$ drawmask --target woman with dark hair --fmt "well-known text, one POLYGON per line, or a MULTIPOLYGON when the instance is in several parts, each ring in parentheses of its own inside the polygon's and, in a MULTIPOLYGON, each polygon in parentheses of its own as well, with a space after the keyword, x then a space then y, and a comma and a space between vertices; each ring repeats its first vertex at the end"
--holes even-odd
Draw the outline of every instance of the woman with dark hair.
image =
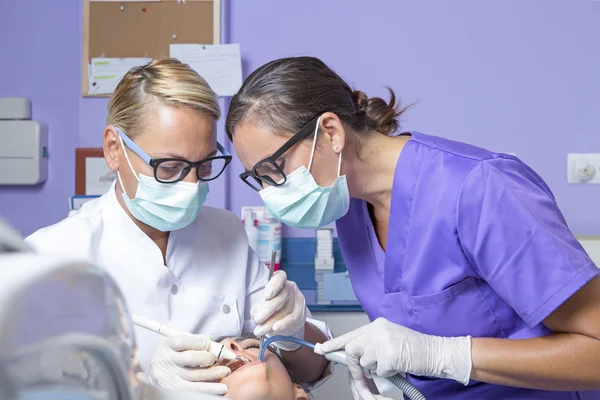
POLYGON ((416 132, 399 133, 399 119, 407 109, 398 103, 392 90, 390 102, 354 90, 318 58, 298 57, 271 61, 251 74, 231 102, 225 128, 246 170, 240 178, 260 194, 267 208, 284 223, 295 227, 313 229, 336 221, 340 243, 355 293, 373 323, 323 344, 324 352, 345 348, 350 364, 355 392, 361 399, 374 399, 367 387, 362 367, 384 376, 406 371, 410 379, 428 398, 461 399, 600 399, 600 273, 567 226, 548 186, 533 170, 515 157, 416 132))

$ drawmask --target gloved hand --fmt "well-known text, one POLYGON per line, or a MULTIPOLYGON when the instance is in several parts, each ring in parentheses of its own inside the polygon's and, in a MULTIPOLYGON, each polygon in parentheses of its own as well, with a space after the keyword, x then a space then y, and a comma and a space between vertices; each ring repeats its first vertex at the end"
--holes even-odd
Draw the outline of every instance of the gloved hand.
POLYGON ((350 373, 351 385, 351 389, 353 396, 355 400, 393 400, 393 399, 377 394, 373 394, 370 389, 368 383, 367 379, 364 375, 358 380, 353 379, 352 375, 350 373))
MULTIPOLYGON (((471 337, 459 337, 451 338, 426 335, 394 323, 382 318, 378 318, 373 322, 322 344, 322 351, 326 353, 345 348, 348 364, 353 380, 360 381, 364 375, 363 367, 382 377, 388 377, 400 372, 421 376, 434 377, 455 380, 466 385, 469 381, 472 367, 471 354, 471 337)), ((355 387, 360 396, 358 399, 374 399, 373 395, 364 391, 361 385, 356 382, 355 387)))
MULTIPOLYGON (((275 272, 270 280, 265 287, 264 292, 265 300, 262 302, 253 306, 251 310, 251 315, 256 325, 254 333, 257 337, 272 334, 292 336, 304 339, 304 327, 307 316, 305 297, 300 291, 295 283, 287 280, 287 274, 281 270, 275 272)), ((287 351, 292 351, 298 349, 301 345, 285 342, 276 342, 275 345, 281 349, 287 351)))
POLYGON ((169 337, 161 347, 156 351, 151 362, 149 376, 151 383, 171 389, 184 389, 215 394, 226 394, 228 390, 227 386, 218 382, 232 372, 228 367, 215 365, 219 360, 208 351, 210 344, 210 337, 199 335, 186 334, 169 337))

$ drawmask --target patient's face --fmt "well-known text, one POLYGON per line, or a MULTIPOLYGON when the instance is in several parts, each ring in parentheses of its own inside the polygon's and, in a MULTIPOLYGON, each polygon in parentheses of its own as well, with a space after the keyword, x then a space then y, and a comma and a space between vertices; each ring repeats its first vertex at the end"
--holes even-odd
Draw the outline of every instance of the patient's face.
POLYGON ((259 362, 259 350, 260 342, 255 339, 244 339, 240 340, 226 339, 220 342, 233 350, 236 354, 249 360, 248 364, 240 366, 241 362, 229 362, 232 373, 220 381, 228 386, 228 393, 225 397, 237 400, 285 400, 308 399, 307 395, 302 388, 292 382, 286 369, 277 356, 270 351, 265 352, 265 363, 259 362))

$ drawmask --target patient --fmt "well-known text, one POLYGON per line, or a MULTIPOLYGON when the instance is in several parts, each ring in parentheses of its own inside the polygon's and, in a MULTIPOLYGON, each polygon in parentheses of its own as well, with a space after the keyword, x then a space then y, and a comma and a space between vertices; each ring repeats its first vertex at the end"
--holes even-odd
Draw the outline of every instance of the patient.
POLYGON ((259 353, 260 341, 255 338, 229 338, 219 341, 237 354, 251 361, 246 364, 239 361, 221 361, 221 365, 227 365, 232 370, 231 374, 220 381, 228 386, 229 391, 225 397, 236 400, 306 400, 310 398, 305 390, 291 378, 281 359, 270 349, 265 354, 265 363, 259 362, 259 353))

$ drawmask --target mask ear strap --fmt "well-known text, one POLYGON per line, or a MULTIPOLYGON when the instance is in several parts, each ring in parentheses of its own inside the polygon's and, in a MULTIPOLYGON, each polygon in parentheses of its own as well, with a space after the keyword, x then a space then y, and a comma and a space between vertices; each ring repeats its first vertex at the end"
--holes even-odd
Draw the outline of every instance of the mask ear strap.
POLYGON ((122 138, 119 135, 119 137, 122 147, 126 160, 135 178, 139 181, 138 175, 136 173, 130 161, 128 156, 126 147, 122 138))
POLYGON ((338 179, 341 175, 341 169, 342 155, 342 151, 340 151, 338 165, 338 179))
POLYGON ((314 157, 315 150, 316 146, 317 138, 319 128, 320 120, 320 116, 317 121, 315 130, 314 135, 313 143, 312 148, 311 155, 308 167, 308 171, 310 172, 312 164, 314 157))
POLYGON ((131 199, 127 194, 120 174, 118 170, 117 172, 117 176, 120 184, 123 191, 127 197, 127 198, 131 199))
MULTIPOLYGON (((119 134, 119 139, 127 162, 135 178, 139 181, 139 179, 132 166, 130 162, 124 142, 120 135, 119 134)), ((118 170, 117 172, 117 176, 122 189, 126 196, 130 199, 132 198, 127 194, 120 174, 118 170)))

